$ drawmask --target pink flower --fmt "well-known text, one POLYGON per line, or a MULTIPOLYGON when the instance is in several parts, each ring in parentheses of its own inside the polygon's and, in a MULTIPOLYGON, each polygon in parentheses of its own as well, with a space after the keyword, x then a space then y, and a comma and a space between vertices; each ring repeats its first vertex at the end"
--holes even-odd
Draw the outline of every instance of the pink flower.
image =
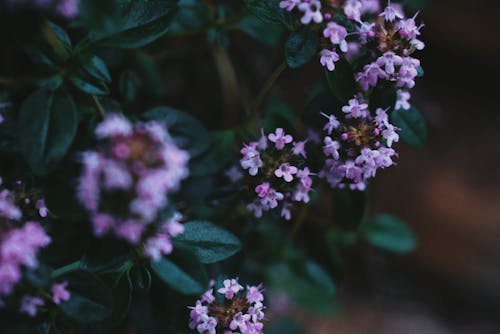
POLYGON ((307 2, 303 1, 298 5, 298 9, 302 12, 303 12, 303 15, 301 19, 301 23, 306 25, 313 21, 316 23, 320 23, 323 21, 323 17, 321 13, 321 2, 318 0, 308 0, 307 2))
POLYGON ((320 53, 321 59, 320 57, 320 62, 322 66, 326 67, 329 71, 334 71, 335 69, 335 64, 340 58, 338 54, 334 51, 329 50, 327 49, 323 49, 320 53))
POLYGON ((294 154, 298 156, 302 156, 304 159, 307 158, 307 154, 305 150, 305 146, 307 142, 307 140, 304 141, 294 142, 292 151, 293 153, 294 154))
POLYGON ((131 134, 133 130, 131 123, 127 119, 122 116, 118 114, 107 114, 103 122, 98 125, 95 130, 95 134, 97 138, 101 139, 103 138, 107 138, 119 136, 127 136, 131 134))
POLYGON ((346 16, 350 19, 355 21, 359 21, 361 17, 362 5, 362 3, 358 0, 347 0, 344 6, 344 12, 346 16))
POLYGON ((285 134, 284 130, 281 128, 277 128, 275 132, 268 135, 268 139, 272 142, 275 143, 276 149, 281 150, 286 146, 284 145, 290 143, 293 141, 293 137, 290 135, 285 134))
POLYGON ((284 0, 279 3, 280 8, 286 9, 287 11, 291 11, 296 7, 299 2, 300 4, 300 0, 284 0))
POLYGON ((226 299, 233 299, 234 296, 240 291, 244 289, 238 282, 238 279, 227 279, 223 281, 223 283, 224 287, 217 290, 218 293, 224 294, 226 299))
POLYGON ((64 280, 64 282, 56 284, 53 284, 52 289, 51 287, 52 293, 52 299, 55 304, 60 304, 61 302, 69 300, 71 296, 70 292, 67 289, 68 282, 64 280))
POLYGON ((38 311, 38 307, 45 305, 45 302, 40 298, 27 295, 22 298, 20 307, 19 311, 22 313, 25 313, 31 317, 35 317, 37 315, 38 311))
POLYGON ((276 169, 274 173, 276 177, 281 178, 282 178, 287 182, 289 182, 293 181, 293 175, 297 173, 297 168, 293 166, 292 166, 288 163, 284 163, 280 165, 278 169, 276 169))
POLYGON ((321 115, 327 118, 328 120, 327 124, 324 126, 323 130, 327 131, 329 133, 327 134, 331 134, 333 131, 333 129, 335 129, 339 127, 340 123, 334 115, 328 115, 322 112, 321 111, 321 115))
POLYGON ((329 38, 331 43, 334 45, 339 45, 341 51, 345 52, 348 50, 347 43, 345 39, 347 35, 347 30, 342 26, 334 22, 329 22, 326 27, 323 31, 323 35, 325 38, 329 38))
POLYGON ((349 100, 349 105, 347 106, 342 107, 342 111, 347 114, 348 117, 357 118, 366 118, 369 112, 368 109, 368 104, 364 103, 360 103, 360 101, 356 98, 349 100))
POLYGON ((339 154, 338 150, 340 149, 340 143, 336 141, 332 140, 332 138, 328 136, 326 136, 324 140, 325 147, 324 145, 323 147, 323 151, 326 156, 330 156, 337 160, 339 159, 339 154))
POLYGON ((405 18, 404 17, 403 14, 399 11, 393 6, 392 7, 389 1, 389 4, 385 9, 379 16, 383 17, 385 21, 392 22, 396 20, 396 18, 401 19, 405 18))
POLYGON ((249 171, 249 175, 253 176, 257 175, 258 171, 263 165, 263 163, 260 157, 260 155, 255 146, 245 146, 241 151, 241 152, 244 156, 240 161, 241 167, 246 170, 247 168, 249 171))

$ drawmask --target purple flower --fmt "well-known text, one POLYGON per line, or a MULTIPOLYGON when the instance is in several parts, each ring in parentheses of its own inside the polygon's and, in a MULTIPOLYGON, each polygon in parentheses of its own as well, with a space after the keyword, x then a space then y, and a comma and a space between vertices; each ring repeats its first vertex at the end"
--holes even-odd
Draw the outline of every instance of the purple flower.
POLYGON ((110 138, 118 136, 127 136, 132 134, 133 128, 131 124, 127 119, 122 116, 118 114, 107 114, 103 122, 98 125, 95 130, 95 134, 97 138, 110 138))
POLYGON ((263 334, 263 323, 265 306, 263 305, 264 297, 262 294, 262 285, 256 286, 247 286, 245 294, 244 288, 237 283, 237 279, 228 279, 223 282, 224 288, 219 289, 218 293, 222 294, 226 297, 223 303, 219 302, 212 294, 212 288, 204 294, 200 299, 196 301, 195 306, 189 307, 190 313, 189 328, 194 329, 201 334, 211 333, 238 334, 263 334), (212 298, 208 299, 203 298, 209 291, 212 298), (230 291, 231 295, 228 297, 227 292, 230 291))
POLYGON ((297 173, 297 168, 293 166, 292 166, 288 163, 283 163, 276 169, 274 173, 276 177, 281 178, 282 178, 287 182, 292 182, 293 180, 293 175, 297 173))
POLYGON ((71 296, 70 292, 67 289, 68 283, 69 282, 65 281, 64 282, 53 284, 51 289, 52 293, 52 299, 55 304, 59 305, 61 302, 69 300, 71 296))
POLYGON ((307 142, 307 140, 304 141, 294 142, 292 151, 295 155, 303 157, 305 159, 307 158, 307 154, 305 150, 305 146, 307 142))
POLYGON ((383 70, 380 67, 377 63, 372 63, 365 66, 363 72, 356 74, 356 79, 361 85, 364 91, 368 91, 370 87, 376 87, 379 79, 387 79, 387 73, 383 70))
POLYGON ((244 289, 238 282, 238 281, 237 277, 236 279, 227 279, 223 281, 223 283, 224 287, 217 290, 218 293, 224 294, 225 298, 228 299, 233 299, 234 296, 240 291, 244 289))
POLYGON ((389 4, 385 9, 379 16, 383 17, 385 21, 392 22, 396 20, 396 18, 398 19, 402 19, 404 18, 403 14, 399 11, 393 6, 392 7, 389 1, 389 4))
POLYGON ((339 127, 340 123, 334 115, 328 115, 322 112, 321 111, 321 115, 322 115, 328 119, 328 121, 326 125, 324 126, 323 130, 327 131, 329 135, 331 135, 333 131, 333 129, 337 129, 339 127))
POLYGON ((345 39, 347 35, 347 30, 342 26, 334 22, 329 22, 326 27, 323 31, 323 35, 325 38, 329 38, 331 43, 334 45, 339 45, 341 51, 345 52, 348 50, 347 45, 347 43, 345 39))
POLYGON ((388 51, 390 52, 387 52, 382 56, 378 58, 376 63, 380 66, 385 68, 385 72, 389 75, 393 75, 396 71, 394 66, 401 66, 403 62, 403 58, 399 56, 397 56, 394 52, 388 51))
POLYGON ((323 49, 320 53, 321 59, 320 57, 320 62, 322 66, 326 67, 329 71, 334 71, 335 69, 335 64, 340 58, 337 52, 326 49, 323 49))
POLYGON ((232 168, 227 169, 224 173, 227 178, 232 182, 236 182, 240 181, 243 177, 243 174, 239 168, 235 166, 230 167, 232 168))
POLYGON ((298 3, 298 8, 302 13, 303 11, 303 15, 301 19, 301 23, 306 25, 310 23, 313 21, 316 23, 320 23, 323 21, 323 17, 321 13, 321 2, 318 0, 310 0, 306 1, 302 1, 299 5, 298 3))
POLYGON ((241 151, 241 152, 244 156, 240 161, 241 167, 246 170, 247 168, 249 171, 249 175, 253 176, 257 175, 259 168, 262 167, 263 163, 261 159, 260 160, 260 155, 255 146, 256 145, 251 145, 249 146, 245 146, 241 151))
POLYGON ((359 21, 361 17, 362 6, 363 6, 362 2, 358 0, 347 0, 345 4, 344 5, 344 12, 347 17, 352 20, 359 21))
POLYGON ((38 307, 45 305, 45 303, 42 298, 25 295, 21 300, 20 308, 19 311, 28 315, 31 317, 35 317, 37 315, 38 311, 38 307))
POLYGON ((411 100, 411 96, 410 92, 406 91, 400 89, 400 90, 397 91, 397 99, 396 103, 395 110, 403 109, 404 110, 408 110, 411 108, 411 104, 409 102, 410 98, 411 100))
POLYGON ((347 117, 356 118, 366 118, 369 113, 368 108, 368 104, 364 103, 360 103, 360 101, 356 98, 349 100, 349 105, 347 106, 342 107, 342 111, 347 114, 347 117))
POLYGON ((284 130, 281 128, 277 128, 275 132, 268 135, 268 139, 275 144, 276 149, 281 150, 285 147, 285 145, 292 142, 294 138, 290 135, 285 134, 284 130))
POLYGON ((323 147, 323 151, 326 156, 330 156, 337 160, 339 159, 339 155, 338 151, 340 148, 340 143, 336 141, 333 141, 331 137, 327 136, 326 136, 324 140, 325 147, 324 145, 323 147))
POLYGON ((286 9, 288 11, 292 11, 300 2, 300 0, 284 0, 279 3, 280 8, 286 9))

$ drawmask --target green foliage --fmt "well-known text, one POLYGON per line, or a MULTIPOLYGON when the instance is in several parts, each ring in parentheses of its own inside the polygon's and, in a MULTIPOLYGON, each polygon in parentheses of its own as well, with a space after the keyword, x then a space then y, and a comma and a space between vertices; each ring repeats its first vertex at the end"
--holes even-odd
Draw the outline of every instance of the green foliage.
POLYGON ((256 0, 244 0, 245 5, 250 12, 265 22, 272 23, 278 23, 283 25, 288 28, 292 27, 291 17, 290 17, 289 13, 279 7, 280 0, 270 0, 266 1, 256 0))
POLYGON ((73 320, 82 323, 93 323, 103 321, 112 315, 113 301, 111 291, 97 276, 85 271, 76 271, 60 277, 68 282, 68 287, 72 295, 68 301, 62 302, 59 306, 64 315, 73 320))
POLYGON ((35 174, 43 175, 53 170, 64 157, 72 143, 75 136, 78 124, 78 119, 76 107, 72 97, 62 90, 53 92, 41 88, 26 99, 21 107, 17 124, 19 141, 21 152, 35 174))
POLYGON ((185 249, 193 252, 201 263, 210 264, 226 259, 233 255, 241 249, 240 241, 231 233, 211 223, 202 221, 192 221, 184 224, 185 231, 177 237, 176 236, 174 244, 177 249, 185 249))
POLYGON ((427 130, 424 118, 416 108, 412 107, 408 110, 399 109, 394 111, 391 115, 391 119, 393 124, 401 129, 400 134, 403 141, 410 146, 417 149, 422 149, 424 146, 427 139, 427 130))
POLYGON ((158 107, 148 111, 143 115, 145 119, 160 121, 164 123, 178 146, 189 151, 191 158, 194 158, 207 151, 210 145, 210 139, 208 131, 205 128, 196 118, 188 114, 169 107, 158 107))
POLYGON ((356 91, 356 84, 354 74, 351 66, 348 61, 342 58, 335 64, 335 70, 331 72, 326 70, 326 76, 328 84, 330 90, 336 98, 345 103, 355 95, 356 91))
POLYGON ((199 295, 207 289, 208 285, 207 275, 202 265, 192 253, 187 252, 179 254, 180 252, 176 251, 176 262, 169 257, 168 259, 164 257, 157 261, 153 261, 151 264, 151 268, 160 280, 179 293, 189 295, 199 295))
POLYGON ((152 0, 148 1, 132 1, 128 2, 118 1, 114 5, 114 20, 108 21, 106 25, 93 28, 85 40, 78 45, 77 50, 86 49, 90 47, 103 46, 121 48, 137 48, 148 44, 156 40, 167 32, 171 21, 175 14, 177 9, 177 0, 152 0))
POLYGON ((318 35, 316 31, 308 27, 303 27, 292 32, 289 37, 285 45, 285 60, 289 67, 294 69, 302 66, 309 62, 316 55, 319 45, 318 35))
POLYGON ((398 254, 406 254, 415 250, 416 246, 416 239, 411 229, 401 220, 393 216, 386 214, 380 214, 371 219, 361 230, 363 237, 372 245, 377 248, 390 252, 398 254))

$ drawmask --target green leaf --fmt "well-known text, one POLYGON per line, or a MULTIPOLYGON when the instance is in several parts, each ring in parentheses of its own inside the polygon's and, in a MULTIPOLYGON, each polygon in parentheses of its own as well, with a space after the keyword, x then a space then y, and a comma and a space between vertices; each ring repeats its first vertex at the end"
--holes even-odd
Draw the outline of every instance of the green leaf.
POLYGON ((198 295, 204 292, 207 286, 206 283, 206 275, 204 267, 198 262, 193 254, 190 253, 181 257, 180 260, 178 258, 179 265, 170 260, 174 256, 169 256, 169 259, 164 257, 157 261, 151 263, 151 268, 162 281, 177 292, 187 295, 198 295))
POLYGON ((273 265, 269 267, 267 271, 271 288, 286 292, 296 303, 312 311, 325 314, 334 310, 334 303, 335 285, 324 269, 316 263, 307 259, 306 261, 295 266, 283 263, 273 265))
POLYGON ((328 84, 331 91, 341 102, 347 103, 349 99, 352 99, 356 92, 356 83, 353 71, 351 66, 349 62, 342 57, 336 64, 335 70, 330 72, 331 71, 326 70, 326 75, 328 84))
POLYGON ((376 216, 372 219, 363 227, 362 232, 363 237, 372 245, 383 250, 399 254, 405 254, 414 251, 416 247, 416 239, 411 229, 401 220, 393 216, 386 214, 381 214, 376 216))
POLYGON ((400 134, 403 141, 408 145, 414 148, 419 149, 423 148, 426 142, 427 138, 427 130, 424 118, 416 108, 412 107, 411 109, 407 110, 402 109, 396 110, 391 114, 391 119, 393 124, 401 129, 400 134))
POLYGON ((179 0, 179 9, 176 15, 173 19, 170 26, 170 33, 180 33, 185 30, 194 29, 200 28, 209 24, 211 19, 210 15, 210 11, 207 7, 206 4, 201 1, 195 0, 179 0))
POLYGON ((264 1, 260 0, 244 0, 245 5, 249 11, 260 19, 265 22, 271 23, 275 23, 283 24, 285 27, 290 28, 292 27, 292 22, 290 14, 285 10, 279 7, 280 0, 268 0, 264 1))
POLYGON ((319 45, 319 41, 317 32, 313 30, 308 27, 302 27, 297 30, 291 33, 285 45, 285 58, 287 63, 290 68, 297 68, 307 63, 316 55, 319 45))
POLYGON ((216 173, 227 167, 235 158, 234 149, 235 133, 230 130, 223 130, 210 133, 211 143, 210 149, 206 153, 190 163, 190 176, 196 177, 197 176, 204 176, 216 173))
POLYGON ((155 107, 142 115, 148 120, 156 120, 164 123, 175 142, 181 148, 189 151, 191 158, 198 156, 204 152, 207 151, 210 146, 210 138, 208 132, 201 122, 194 117, 187 113, 179 111, 169 107, 155 107))
POLYGON ((87 39, 80 44, 79 48, 84 49, 90 46, 104 46, 120 48, 136 48, 144 46, 156 40, 167 32, 171 21, 177 9, 177 0, 152 0, 148 1, 123 1, 117 2, 115 18, 112 23, 103 26, 99 29, 92 30, 87 39))
POLYGON ((96 82, 91 78, 89 78, 84 72, 79 72, 74 75, 70 76, 70 81, 79 89, 88 94, 93 95, 108 95, 109 91, 108 87, 104 84, 100 82, 96 82))
POLYGON ((257 16, 252 15, 246 16, 233 27, 243 31, 254 38, 266 44, 270 45, 274 45, 280 42, 283 31, 283 28, 279 25, 272 23, 265 22, 260 19, 257 16))
POLYGON ((21 151, 25 159, 36 174, 42 175, 46 174, 56 167, 65 155, 72 143, 75 136, 78 124, 78 119, 77 110, 72 98, 65 91, 61 90, 54 92, 42 89, 40 89, 28 97, 21 106, 17 126, 21 151))
POLYGON ((368 191, 353 191, 346 189, 334 191, 334 223, 341 228, 348 230, 356 230, 364 221, 366 219, 368 207, 368 199, 369 201, 368 191))
POLYGON ((279 127, 284 128, 288 132, 294 132, 297 128, 297 120, 292 110, 289 105, 285 102, 279 99, 275 98, 270 98, 265 107, 266 113, 265 111, 264 128, 267 131, 272 131, 279 127))
POLYGON ((71 52, 72 48, 72 45, 71 40, 67 33, 62 28, 55 24, 49 21, 46 22, 48 26, 52 31, 55 35, 59 42, 63 45, 67 52, 71 52))
POLYGON ((103 60, 95 55, 86 55, 80 57, 80 63, 87 73, 97 80, 102 81, 106 83, 110 83, 112 81, 111 76, 107 67, 103 60))
POLYGON ((208 264, 217 262, 225 259, 237 253, 241 248, 241 244, 237 237, 231 233, 209 222, 201 221, 192 221, 184 224, 185 231, 174 239, 174 244, 176 249, 186 249, 191 251, 197 256, 201 263, 208 264))
POLYGON ((392 87, 376 87, 373 91, 370 97, 369 104, 370 110, 374 112, 378 108, 393 110, 395 106, 397 99, 397 92, 396 88, 392 87))
POLYGON ((141 82, 143 86, 142 92, 146 94, 150 94, 160 98, 165 94, 166 88, 165 83, 162 77, 161 72, 156 64, 150 56, 143 52, 135 52, 132 57, 132 66, 135 73, 141 78, 141 82))
POLYGON ((62 280, 68 281, 68 288, 71 293, 71 298, 67 301, 63 302, 59 306, 65 316, 79 323, 90 323, 99 322, 104 320, 111 316, 112 312, 113 300, 111 290, 98 278, 89 272, 81 271, 76 271, 61 277, 62 280))

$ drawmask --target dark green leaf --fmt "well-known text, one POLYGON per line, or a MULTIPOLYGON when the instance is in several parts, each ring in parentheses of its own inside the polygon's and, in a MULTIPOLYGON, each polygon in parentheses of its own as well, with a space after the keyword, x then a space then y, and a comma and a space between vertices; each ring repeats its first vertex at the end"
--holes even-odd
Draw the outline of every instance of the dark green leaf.
POLYGON ((287 63, 290 68, 297 68, 307 63, 316 55, 319 45, 319 41, 317 32, 308 27, 303 27, 291 33, 286 43, 285 48, 285 58, 287 63))
POLYGON ((412 107, 411 109, 407 110, 400 109, 394 111, 391 115, 391 119, 393 124, 401 129, 400 134, 403 141, 408 145, 415 148, 419 149, 423 148, 427 139, 427 130, 424 118, 416 108, 412 107))
POLYGON ((192 221, 184 224, 185 231, 174 239, 175 248, 190 250, 197 256, 201 263, 209 264, 223 260, 237 253, 241 248, 240 242, 236 236, 225 230, 211 223, 202 221, 192 221))
POLYGON ((102 81, 106 83, 110 83, 112 79, 108 69, 104 61, 95 55, 88 55, 80 57, 80 62, 81 66, 85 69, 87 73, 97 80, 102 81))
POLYGON ((350 99, 352 99, 356 92, 356 84, 353 71, 351 66, 349 62, 342 57, 337 63, 334 71, 326 71, 326 75, 329 87, 332 93, 341 101, 345 103, 350 99))
POLYGON ((297 120, 292 110, 288 104, 283 101, 276 98, 271 98, 266 105, 265 110, 266 110, 264 122, 264 129, 267 131, 272 131, 279 127, 284 128, 288 132, 294 132, 297 128, 297 120))
POLYGON ((78 72, 70 77, 70 81, 79 89, 88 94, 93 95, 105 95, 109 94, 109 90, 107 86, 103 83, 97 81, 90 77, 86 73, 78 72))
POLYGON ((369 105, 371 110, 374 112, 378 108, 393 110, 395 106, 397 99, 397 90, 393 87, 376 87, 373 91, 370 97, 369 105))
POLYGON ((81 271, 76 271, 61 277, 62 280, 68 281, 68 288, 71 293, 71 298, 67 301, 63 302, 59 306, 65 316, 73 320, 82 323, 90 323, 102 321, 111 316, 112 312, 113 300, 111 290, 98 278, 89 272, 81 271))
POLYGON ((368 206, 368 191, 352 191, 345 189, 335 191, 334 196, 334 223, 341 228, 348 230, 356 230, 363 222, 366 218, 368 206))
POLYGON ((80 45, 80 49, 95 45, 122 48, 136 48, 141 47, 154 41, 166 33, 177 8, 177 0, 152 0, 148 1, 138 1, 118 2, 115 18, 113 22, 96 30, 91 31, 87 40, 80 45))
POLYGON ((198 295, 204 292, 207 286, 207 282, 205 270, 202 265, 198 262, 193 254, 190 253, 183 256, 177 257, 177 263, 175 263, 169 258, 162 258, 158 261, 151 263, 151 268, 162 281, 173 289, 180 293, 188 295, 198 295))
POLYGON ((78 124, 78 119, 76 107, 70 95, 63 91, 52 92, 42 89, 29 96, 24 102, 19 113, 18 124, 19 140, 22 153, 25 159, 36 174, 45 174, 52 170, 62 159, 71 145, 75 136, 78 124))
POLYGON ((285 27, 290 28, 292 27, 292 22, 290 14, 285 10, 279 7, 280 0, 268 0, 264 1, 260 0, 244 0, 245 5, 250 12, 265 22, 272 23, 276 23, 283 24, 285 27))
POLYGON ((72 48, 71 40, 67 33, 62 28, 55 24, 49 21, 48 20, 47 24, 54 34, 58 40, 63 46, 66 50, 67 52, 71 52, 72 48))
POLYGON ((170 134, 178 146, 189 151, 191 158, 193 158, 205 152, 210 146, 210 138, 208 132, 201 122, 189 114, 174 109, 169 107, 158 107, 145 112, 144 117, 148 120, 156 120, 164 123, 168 129, 170 134))
POLYGON ((266 44, 273 45, 277 44, 281 40, 281 36, 283 32, 283 28, 279 25, 265 22, 253 15, 249 16, 246 16, 235 25, 234 27, 243 31, 254 38, 266 44))
POLYGON ((47 289, 51 283, 51 279, 52 269, 44 264, 40 264, 39 266, 34 269, 27 270, 24 275, 24 279, 25 278, 29 284, 37 288, 43 289, 47 289))
POLYGON ((191 161, 190 176, 196 177, 199 176, 204 176, 216 173, 227 167, 235 158, 234 151, 234 146, 235 136, 233 131, 229 130, 213 132, 210 135, 212 144, 210 150, 196 160, 191 161))
POLYGON ((206 4, 201 1, 195 0, 179 0, 179 9, 170 26, 170 33, 180 33, 185 30, 191 29, 195 29, 203 27, 208 25, 211 19, 210 15, 210 11, 207 7, 206 4))
POLYGON ((362 232, 363 237, 373 246, 387 251, 399 254, 405 254, 413 251, 416 247, 416 239, 411 229, 401 220, 393 216, 386 214, 381 214, 376 216, 372 219, 363 227, 362 232))

